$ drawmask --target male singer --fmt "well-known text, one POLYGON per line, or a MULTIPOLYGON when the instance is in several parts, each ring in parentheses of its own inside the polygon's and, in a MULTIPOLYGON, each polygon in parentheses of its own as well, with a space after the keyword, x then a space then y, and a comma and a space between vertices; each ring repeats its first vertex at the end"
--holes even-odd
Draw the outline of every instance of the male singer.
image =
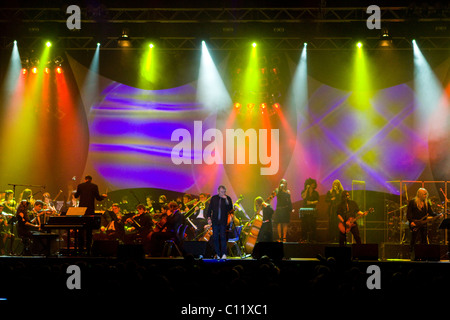
POLYGON ((218 258, 225 259, 228 257, 226 256, 227 250, 227 240, 226 231, 228 219, 228 214, 233 208, 233 204, 230 197, 226 193, 226 187, 222 185, 218 187, 218 194, 211 197, 211 200, 206 213, 207 220, 209 225, 213 224, 212 225, 213 231, 213 239, 215 251, 218 258))

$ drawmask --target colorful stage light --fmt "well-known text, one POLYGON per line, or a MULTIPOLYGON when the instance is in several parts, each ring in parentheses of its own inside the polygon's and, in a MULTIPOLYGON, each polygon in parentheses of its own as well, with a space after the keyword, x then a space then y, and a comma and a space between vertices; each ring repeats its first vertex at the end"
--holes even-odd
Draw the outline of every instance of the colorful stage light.
POLYGON ((237 103, 234 103, 234 108, 236 109, 240 109, 241 108, 241 104, 239 102, 235 102, 237 103))
POLYGON ((253 42, 252 45, 253 48, 256 48, 257 44, 256 42, 253 42))
POLYGON ((29 71, 25 68, 22 68, 22 75, 26 75, 28 72, 29 71))
POLYGON ((252 110, 253 109, 255 104, 253 103, 248 103, 247 106, 248 109, 252 110))
POLYGON ((31 71, 33 74, 37 74, 38 70, 37 67, 33 67, 31 70, 31 71))
POLYGON ((62 67, 57 67, 56 70, 57 75, 58 74, 62 74, 63 72, 63 71, 62 67))
POLYGON ((280 108, 280 104, 279 103, 275 103, 271 106, 275 109, 279 109, 280 108))
POLYGON ((359 48, 363 47, 362 46, 362 43, 360 42, 359 42, 355 45, 359 48))
POLYGON ((51 47, 51 45, 52 45, 50 41, 47 41, 46 44, 47 47, 51 47))

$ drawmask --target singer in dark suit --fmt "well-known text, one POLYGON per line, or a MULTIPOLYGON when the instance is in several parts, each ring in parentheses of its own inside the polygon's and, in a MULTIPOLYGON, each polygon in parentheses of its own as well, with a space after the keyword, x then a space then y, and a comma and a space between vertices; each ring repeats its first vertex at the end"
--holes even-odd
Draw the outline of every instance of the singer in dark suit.
POLYGON ((233 208, 233 204, 230 197, 226 193, 226 188, 222 185, 218 187, 218 194, 211 197, 210 203, 207 210, 206 214, 207 220, 209 225, 212 225, 213 231, 213 241, 216 255, 222 259, 226 259, 227 247, 227 240, 226 231, 228 220, 228 214, 233 208))
POLYGON ((77 190, 75 194, 75 198, 80 198, 79 207, 88 207, 84 215, 95 215, 95 200, 101 201, 106 198, 107 198, 107 194, 100 195, 98 186, 92 182, 92 177, 88 175, 85 178, 85 182, 78 185, 77 190))

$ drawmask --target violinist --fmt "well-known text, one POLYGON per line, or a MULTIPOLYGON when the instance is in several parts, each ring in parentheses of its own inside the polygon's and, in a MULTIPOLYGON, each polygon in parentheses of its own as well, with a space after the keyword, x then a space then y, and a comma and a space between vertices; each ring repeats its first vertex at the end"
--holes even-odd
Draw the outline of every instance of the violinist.
POLYGON ((40 215, 43 208, 44 204, 41 200, 36 200, 32 209, 28 211, 28 217, 31 222, 35 224, 39 225, 39 215, 40 215))
POLYGON ((228 213, 232 211, 233 207, 233 204, 230 197, 226 193, 226 187, 222 185, 218 187, 218 194, 211 197, 211 201, 209 205, 207 210, 206 215, 208 221, 208 225, 212 225, 213 231, 213 239, 215 252, 217 257, 222 259, 226 259, 227 247, 227 239, 226 232, 228 221, 228 213))
POLYGON ((3 203, 4 209, 3 207, 3 212, 10 214, 15 214, 16 206, 16 202, 14 199, 14 192, 11 190, 6 190, 5 193, 5 198, 3 203))
POLYGON ((57 213, 56 207, 54 205, 54 200, 52 200, 50 194, 47 192, 46 191, 43 195, 44 209, 50 210, 53 215, 57 213))
POLYGON ((165 216, 162 216, 160 221, 156 224, 154 229, 149 238, 150 244, 149 250, 149 254, 154 257, 162 256, 163 247, 166 240, 171 239, 178 241, 177 237, 177 233, 178 227, 184 223, 184 215, 181 213, 178 202, 172 201, 168 203, 169 208, 165 216))
POLYGON ((146 211, 145 205, 140 204, 136 206, 137 214, 131 217, 126 220, 127 231, 133 236, 134 240, 140 240, 144 241, 152 229, 153 225, 153 222, 150 215, 146 211))
POLYGON ((255 198, 254 203, 255 210, 256 214, 259 214, 262 218, 262 224, 258 235, 257 242, 272 242, 273 240, 272 218, 274 211, 270 204, 266 203, 261 196, 255 198))
POLYGON ((147 196, 146 197, 146 211, 152 216, 153 216, 155 212, 155 208, 153 206, 153 201, 151 196, 149 195, 147 196))
POLYGON ((40 200, 36 200, 34 206, 33 211, 32 209, 30 214, 29 212, 30 220, 32 215, 34 217, 35 221, 31 220, 31 221, 36 223, 39 227, 41 230, 42 225, 44 225, 47 221, 49 216, 53 215, 54 213, 53 209, 52 208, 48 208, 44 202, 40 200))
POLYGON ((114 203, 111 207, 111 209, 104 212, 102 216, 102 225, 100 229, 101 233, 105 236, 106 239, 114 240, 118 240, 123 243, 125 235, 125 229, 124 222, 122 219, 122 214, 120 210, 120 206, 118 203, 114 203))

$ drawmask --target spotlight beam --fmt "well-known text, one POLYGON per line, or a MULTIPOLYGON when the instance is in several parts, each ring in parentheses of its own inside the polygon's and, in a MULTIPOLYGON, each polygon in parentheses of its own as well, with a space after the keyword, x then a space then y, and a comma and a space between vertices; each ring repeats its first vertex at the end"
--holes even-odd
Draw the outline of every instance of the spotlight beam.
POLYGON ((214 112, 229 110, 232 105, 232 99, 226 88, 224 83, 204 41, 202 43, 202 49, 198 80, 197 84, 196 101, 204 105, 204 107, 214 112))

